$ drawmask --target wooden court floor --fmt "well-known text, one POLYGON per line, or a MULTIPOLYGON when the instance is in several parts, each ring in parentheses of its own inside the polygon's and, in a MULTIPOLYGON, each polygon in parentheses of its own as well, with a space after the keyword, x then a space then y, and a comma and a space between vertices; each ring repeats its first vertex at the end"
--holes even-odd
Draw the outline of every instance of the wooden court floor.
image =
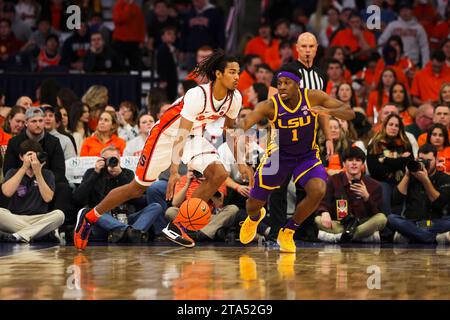
POLYGON ((81 254, 72 247, 41 247, 16 245, 6 249, 0 245, 0 299, 144 299, 156 300, 189 299, 268 299, 272 300, 335 299, 450 299, 450 248, 429 247, 423 248, 401 247, 348 247, 317 245, 300 247, 296 255, 279 253, 276 248, 258 247, 239 247, 203 246, 189 249, 172 246, 90 246, 81 254))

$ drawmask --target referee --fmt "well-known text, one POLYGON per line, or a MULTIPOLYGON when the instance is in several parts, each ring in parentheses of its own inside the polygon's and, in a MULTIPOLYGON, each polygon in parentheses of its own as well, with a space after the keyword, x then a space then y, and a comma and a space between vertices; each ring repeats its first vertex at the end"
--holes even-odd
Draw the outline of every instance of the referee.
MULTIPOLYGON (((318 44, 315 36, 311 33, 305 32, 298 37, 296 47, 298 54, 298 59, 285 65, 298 69, 302 76, 300 87, 309 89, 324 90, 327 85, 328 77, 323 71, 313 64, 317 52, 318 44)), ((280 228, 286 224, 287 216, 287 189, 292 176, 289 176, 280 188, 273 191, 269 200, 271 231, 271 235, 276 238, 280 228)), ((302 237, 311 238, 316 237, 313 233, 313 219, 307 219, 302 225, 301 231, 302 237)), ((320 126, 326 137, 329 137, 328 126, 329 117, 319 116, 320 126)), ((269 89, 269 97, 277 93, 277 80, 275 75, 272 81, 272 85, 269 89)), ((297 199, 296 204, 304 198, 305 194, 303 188, 299 189, 297 187, 297 199)), ((327 139, 327 154, 333 154, 333 144, 331 140, 327 139)))

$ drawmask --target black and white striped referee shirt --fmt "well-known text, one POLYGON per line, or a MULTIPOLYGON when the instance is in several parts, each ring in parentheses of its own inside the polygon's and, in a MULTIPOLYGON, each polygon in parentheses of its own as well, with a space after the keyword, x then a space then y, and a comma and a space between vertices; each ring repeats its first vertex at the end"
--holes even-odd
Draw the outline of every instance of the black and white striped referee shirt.
MULTIPOLYGON (((297 69, 301 73, 302 77, 300 84, 300 87, 303 88, 321 90, 325 91, 327 86, 328 78, 325 72, 324 72, 319 68, 315 66, 309 68, 302 64, 300 61, 296 60, 285 65, 297 69)), ((272 86, 276 88, 277 86, 277 80, 275 75, 272 82, 272 86)))

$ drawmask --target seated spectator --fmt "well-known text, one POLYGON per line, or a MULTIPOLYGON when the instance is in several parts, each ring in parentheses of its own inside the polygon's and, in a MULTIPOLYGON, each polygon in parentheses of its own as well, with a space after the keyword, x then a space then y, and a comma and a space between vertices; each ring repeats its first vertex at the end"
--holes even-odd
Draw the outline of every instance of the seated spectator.
POLYGON ((272 70, 276 70, 280 69, 282 65, 289 63, 294 61, 294 51, 296 54, 296 50, 295 48, 290 41, 285 40, 281 41, 280 41, 277 52, 267 52, 271 54, 270 58, 268 53, 267 55, 266 53, 265 59, 271 68, 272 70))
POLYGON ((360 113, 365 116, 365 110, 358 105, 353 87, 348 83, 342 83, 336 87, 336 99, 337 99, 345 103, 347 103, 351 106, 354 111, 360 113))
POLYGON ((27 25, 31 28, 35 28, 37 19, 42 8, 38 2, 34 0, 19 0, 15 7, 17 16, 27 25))
POLYGON ((83 61, 89 51, 90 43, 90 35, 89 35, 86 21, 81 21, 79 30, 74 30, 71 36, 65 40, 62 49, 62 57, 61 64, 66 66, 71 69, 79 71, 82 71, 84 67, 83 61))
POLYGON ((133 139, 139 135, 139 129, 136 123, 137 118, 138 114, 137 106, 133 102, 129 101, 123 101, 119 107, 119 112, 117 113, 119 124, 118 134, 120 138, 121 138, 128 142, 133 139))
POLYGON ((392 85, 389 92, 389 102, 393 103, 397 106, 401 116, 403 120, 404 125, 407 126, 412 124, 417 113, 417 108, 410 103, 410 98, 407 90, 404 84, 397 82, 392 85))
POLYGON ((45 46, 46 38, 51 34, 56 34, 59 38, 60 34, 58 31, 51 27, 51 23, 48 17, 41 17, 37 28, 31 35, 28 41, 25 45, 26 50, 31 52, 35 51, 39 52, 39 50, 45 46))
POLYGON ((102 36, 103 39, 106 44, 110 44, 112 32, 104 22, 103 18, 101 13, 95 13, 90 16, 88 26, 88 33, 92 34, 95 33, 99 32, 102 36))
POLYGON ((352 147, 345 153, 344 160, 344 166, 345 170, 329 178, 327 182, 327 192, 317 211, 320 216, 315 217, 315 222, 319 230, 318 239, 327 242, 343 242, 354 241, 371 242, 380 243, 380 236, 379 232, 385 227, 387 220, 380 207, 383 198, 381 185, 375 180, 363 174, 363 170, 365 159, 365 155, 363 151, 357 147, 352 147), (352 226, 356 226, 356 228, 352 230, 352 226))
POLYGON ((418 161, 422 164, 410 166, 403 178, 394 190, 393 195, 393 203, 406 206, 402 214, 392 214, 388 216, 389 226, 395 232, 394 239, 395 243, 415 242, 424 243, 429 243, 450 244, 450 218, 443 213, 449 210, 450 188, 450 176, 442 172, 436 171, 437 149, 427 143, 419 149, 418 161))
POLYGON ((125 141, 117 136, 117 132, 119 124, 115 113, 113 112, 105 111, 100 114, 100 116, 97 127, 93 135, 85 139, 82 146, 80 156, 100 156, 100 151, 107 147, 111 145, 115 147, 119 150, 121 155, 122 155, 126 145, 125 141))
POLYGON ((367 158, 367 164, 371 177, 380 182, 383 189, 383 205, 381 209, 387 214, 391 214, 391 199, 392 191, 401 179, 405 173, 406 164, 410 161, 414 159, 412 147, 406 135, 402 121, 399 115, 395 114, 390 114, 385 119, 382 126, 381 131, 376 134, 368 147, 367 158))
POLYGON ((43 168, 45 164, 40 162, 37 154, 44 152, 41 146, 38 142, 31 140, 24 140, 19 147, 19 155, 21 163, 19 167, 7 170, 1 189, 4 195, 10 199, 8 209, 0 208, 0 241, 5 242, 24 242, 28 243, 34 240, 41 238, 54 231, 64 223, 64 213, 60 210, 56 210, 49 212, 49 203, 53 200, 56 185, 55 182, 55 177, 51 171, 43 168))
POLYGON ((363 27, 361 18, 357 12, 352 12, 349 19, 349 27, 338 32, 331 42, 330 46, 340 46, 345 48, 348 50, 347 54, 352 54, 354 57, 349 65, 350 70, 353 74, 362 69, 369 56, 370 52, 376 47, 376 40, 373 33, 364 29, 363 27))
POLYGON ((413 80, 411 88, 411 95, 413 98, 413 104, 419 105, 428 102, 434 102, 438 100, 441 87, 445 82, 450 82, 450 67, 447 66, 445 62, 445 54, 441 51, 437 51, 433 53, 430 62, 426 64, 424 68, 416 73, 413 80))
POLYGON ((36 61, 37 65, 37 71, 41 71, 46 68, 52 66, 58 66, 61 60, 61 56, 59 53, 59 40, 57 36, 51 33, 46 39, 46 43, 44 47, 40 51, 36 61))
POLYGON ((11 27, 14 34, 17 39, 24 43, 26 43, 31 35, 32 29, 18 17, 16 16, 16 12, 13 2, 4 2, 2 10, 3 12, 3 18, 8 19, 12 23, 11 27))
POLYGON ((18 98, 16 102, 16 106, 19 106, 24 108, 27 109, 33 105, 33 102, 30 97, 26 96, 22 96, 18 98))
POLYGON ((59 89, 56 95, 56 99, 57 105, 58 108, 62 107, 66 109, 66 110, 70 110, 71 105, 76 102, 80 101, 80 99, 76 93, 71 89, 67 87, 62 87, 64 88, 59 89))
POLYGON ((430 35, 430 40, 429 38, 430 43, 430 47, 433 49, 438 49, 442 39, 448 39, 450 22, 450 5, 447 4, 446 8, 445 9, 445 15, 443 21, 438 22, 432 29, 430 35))
POLYGON ((416 139, 418 139, 420 135, 428 131, 433 123, 434 115, 434 108, 430 103, 426 103, 418 107, 414 123, 406 127, 405 130, 413 134, 416 139))
POLYGON ((437 170, 450 174, 450 138, 446 127, 439 123, 435 123, 437 124, 433 124, 428 133, 426 143, 434 146, 437 150, 437 159, 436 166, 437 170))
POLYGON ((332 138, 334 147, 334 154, 329 156, 326 155, 326 149, 324 145, 325 141, 322 142, 323 147, 321 148, 322 152, 321 156, 323 164, 329 176, 331 176, 340 172, 343 170, 343 156, 352 145, 352 141, 349 140, 340 123, 337 118, 332 117, 329 121, 329 127, 330 137, 332 138))
MULTIPOLYGON (((225 184, 223 184, 209 202, 209 204, 212 215, 209 223, 199 231, 187 231, 188 235, 195 241, 202 241, 215 239, 217 231, 221 228, 227 228, 233 225, 236 215, 239 210, 236 205, 224 205, 223 201, 226 194, 226 189, 225 184)), ((170 221, 174 220, 178 214, 179 208, 184 201, 189 199, 201 183, 205 179, 201 173, 189 168, 187 174, 182 177, 180 181, 176 184, 174 196, 172 200, 172 207, 168 208, 165 214, 166 219, 170 221)))
POLYGON ((0 69, 4 69, 8 68, 12 64, 16 64, 16 55, 18 55, 23 46, 23 43, 15 37, 12 31, 11 27, 11 23, 8 19, 2 18, 0 21, 0 69))
POLYGON ((65 135, 58 132, 57 127, 57 123, 55 117, 56 112, 55 108, 49 105, 44 105, 41 107, 44 111, 44 126, 47 132, 56 137, 59 141, 63 151, 64 155, 64 159, 67 160, 71 158, 76 157, 76 151, 74 146, 70 138, 65 135))
POLYGON ((391 69, 387 68, 382 73, 380 79, 378 83, 377 89, 370 92, 367 105, 366 112, 369 122, 373 123, 377 123, 378 115, 380 111, 382 106, 386 104, 389 100, 389 93, 393 85, 396 81, 396 76, 395 72, 391 69))
POLYGON ((4 158, 9 140, 13 137, 7 133, 0 127, 0 163, 2 163, 4 158))
POLYGON ((249 40, 244 51, 244 54, 247 55, 251 54, 256 55, 260 57, 264 57, 266 52, 270 49, 278 45, 278 40, 272 38, 271 25, 266 22, 262 22, 258 29, 258 35, 253 38, 249 40))
POLYGON ((443 83, 440 89, 439 95, 439 99, 438 103, 441 104, 445 104, 450 105, 450 83, 443 83))
POLYGON ((156 54, 156 58, 157 70, 159 78, 159 87, 165 90, 168 98, 170 101, 174 101, 177 97, 178 85, 178 70, 177 65, 178 61, 177 56, 177 49, 175 45, 176 39, 176 29, 173 27, 167 27, 162 30, 162 42, 157 49, 156 54))
POLYGON ((255 76, 257 68, 262 62, 261 57, 254 55, 245 55, 243 65, 244 69, 241 73, 239 78, 239 82, 237 88, 241 93, 242 95, 246 95, 247 91, 256 80, 255 76))
POLYGON ((321 28, 321 30, 320 34, 318 38, 320 45, 325 48, 328 48, 329 46, 330 41, 332 41, 337 32, 345 28, 339 19, 339 10, 334 7, 335 6, 330 6, 327 10, 327 17, 328 19, 326 28, 321 28))
MULTIPOLYGON (((439 123, 443 125, 447 129, 449 138, 450 138, 450 106, 448 105, 438 105, 434 108, 433 123, 434 124, 439 123)), ((418 138, 418 142, 419 146, 421 146, 425 144, 427 139, 427 132, 421 134, 418 138)))
POLYGON ((265 85, 266 85, 268 89, 271 85, 274 73, 273 71, 267 64, 263 63, 263 64, 258 65, 256 69, 256 75, 255 73, 256 81, 257 83, 261 83, 265 85))
POLYGON ((331 59, 335 59, 339 61, 343 67, 344 71, 344 75, 343 76, 345 80, 348 84, 352 84, 352 75, 345 65, 345 52, 343 47, 337 46, 335 46, 330 48, 330 55, 329 55, 331 59))
POLYGON ((157 0, 153 2, 153 9, 146 15, 147 29, 148 40, 149 42, 148 47, 153 50, 159 47, 162 42, 161 36, 161 32, 164 28, 169 27, 175 28, 177 31, 179 27, 179 21, 177 18, 170 15, 169 5, 167 0, 157 0))
POLYGON ((139 131, 139 135, 133 139, 127 142, 124 152, 123 156, 140 156, 145 144, 145 142, 149 134, 150 130, 153 126, 155 122, 154 118, 148 114, 141 114, 137 120, 139 131))
MULTIPOLYGON (((377 52, 373 52, 370 56, 367 62, 365 67, 360 71, 355 74, 355 81, 352 82, 356 83, 355 82, 359 84, 363 84, 365 85, 361 85, 362 90, 367 88, 369 92, 376 89, 377 85, 377 81, 375 81, 375 75, 376 65, 378 61, 380 56, 377 52)), ((363 92, 364 92, 365 95, 365 89, 363 92)))
POLYGON ((274 34, 277 40, 272 47, 268 48, 265 52, 264 55, 260 56, 263 60, 266 63, 270 66, 272 70, 276 70, 280 68, 282 64, 281 59, 281 49, 280 47, 283 42, 284 52, 284 56, 288 51, 289 46, 291 55, 293 61, 298 58, 298 54, 296 48, 294 39, 290 38, 290 33, 289 31, 290 23, 289 19, 281 18, 274 22, 274 34))
POLYGON ((89 50, 84 58, 83 64, 83 68, 85 72, 94 72, 98 73, 101 72, 110 73, 115 72, 119 72, 123 71, 123 65, 121 60, 115 51, 108 45, 106 45, 102 35, 100 32, 95 32, 90 35, 90 45, 89 50))
MULTIPOLYGON (((379 121, 373 128, 373 132, 375 133, 379 133, 382 129, 384 121, 390 114, 395 114, 401 116, 398 108, 396 104, 386 103, 388 104, 384 105, 380 112, 379 117, 379 121)), ((414 157, 417 156, 417 152, 419 148, 417 141, 415 137, 412 133, 406 131, 406 127, 405 129, 405 133, 412 147, 414 157)))
POLYGON ((82 103, 87 104, 90 110, 89 127, 91 131, 95 131, 98 121, 100 114, 108 104, 109 97, 108 94, 108 90, 105 86, 99 85, 92 85, 85 93, 82 98, 82 103))
POLYGON ((326 93, 334 97, 336 94, 337 87, 341 84, 345 82, 344 77, 344 71, 343 66, 338 60, 334 59, 330 59, 327 63, 326 72, 328 77, 328 81, 326 89, 326 93))
POLYGON ((89 121, 89 113, 90 115, 89 107, 87 104, 80 102, 76 102, 71 105, 70 109, 68 127, 67 129, 69 133, 71 133, 75 141, 77 153, 77 155, 80 155, 82 145, 85 139, 90 136, 89 121))
MULTIPOLYGON (((253 83, 253 84, 248 90, 247 94, 248 98, 248 102, 247 106, 251 107, 252 108, 259 102, 267 99, 268 95, 268 89, 265 84, 259 83, 253 83)), ((246 107, 246 105, 243 106, 246 107)))
POLYGON ((15 136, 19 134, 23 129, 25 126, 25 115, 26 109, 18 105, 17 105, 10 109, 11 110, 5 120, 3 124, 3 128, 5 132, 6 133, 12 135, 10 136, 15 136))
MULTIPOLYGON (((153 202, 140 211, 134 212, 134 206, 130 202, 120 207, 116 208, 102 216, 94 226, 92 232, 93 239, 100 241, 108 240, 113 243, 122 242, 126 242, 139 243, 148 241, 148 231, 153 225, 155 234, 160 234, 167 223, 164 219, 164 215, 161 206, 153 202), (127 222, 117 220, 122 219, 121 215, 126 214, 127 222)), ((101 201, 108 193, 111 190, 129 183, 134 179, 134 172, 120 166, 120 151, 112 146, 109 146, 102 150, 100 156, 95 165, 95 168, 88 169, 84 175, 81 183, 72 195, 74 200, 78 205, 93 207, 101 201)))

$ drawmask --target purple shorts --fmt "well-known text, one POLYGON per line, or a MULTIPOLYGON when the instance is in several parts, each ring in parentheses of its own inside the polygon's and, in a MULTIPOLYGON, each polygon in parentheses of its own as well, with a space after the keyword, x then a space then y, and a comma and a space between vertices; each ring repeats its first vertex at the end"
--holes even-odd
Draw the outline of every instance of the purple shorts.
POLYGON ((288 155, 279 153, 277 149, 268 156, 266 155, 262 158, 262 162, 255 173, 255 182, 253 187, 250 192, 251 197, 262 201, 266 201, 272 191, 279 188, 291 173, 295 183, 295 184, 304 187, 310 179, 317 178, 324 180, 326 182, 328 176, 316 151, 314 150, 307 154, 299 156, 288 155))

